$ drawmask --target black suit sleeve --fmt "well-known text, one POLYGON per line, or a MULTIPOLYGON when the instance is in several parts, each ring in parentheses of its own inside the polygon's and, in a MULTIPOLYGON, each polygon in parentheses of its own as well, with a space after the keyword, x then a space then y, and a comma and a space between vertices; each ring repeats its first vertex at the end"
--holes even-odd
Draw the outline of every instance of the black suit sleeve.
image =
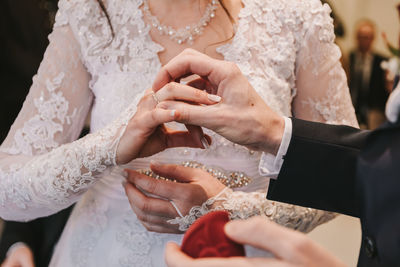
POLYGON ((354 216, 359 216, 358 198, 355 191, 355 175, 357 158, 370 132, 346 126, 330 125, 293 119, 293 129, 291 141, 280 173, 276 180, 271 180, 268 193, 268 199, 324 210, 332 211, 354 216))

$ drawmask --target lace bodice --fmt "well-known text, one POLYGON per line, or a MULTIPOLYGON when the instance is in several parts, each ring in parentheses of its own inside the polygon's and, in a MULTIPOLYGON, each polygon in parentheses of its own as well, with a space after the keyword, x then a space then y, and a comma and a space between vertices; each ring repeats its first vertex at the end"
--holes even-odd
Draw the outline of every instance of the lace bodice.
MULTIPOLYGON (((27 220, 53 213, 79 200, 61 239, 52 264, 58 266, 146 266, 162 264, 161 252, 165 241, 174 237, 146 232, 136 219, 120 186, 122 166, 115 166, 115 150, 127 122, 135 111, 136 104, 146 89, 150 87, 161 65, 157 53, 164 49, 152 40, 141 10, 142 0, 107 0, 106 5, 115 33, 113 38, 106 18, 95 0, 61 0, 54 30, 50 37, 50 43, 26 101, 7 138, 1 146, 0 159, 0 214, 4 219, 27 220), (91 113, 91 134, 76 141, 89 110, 91 113), (118 258, 109 258, 103 242, 112 237, 118 258), (136 230, 123 235, 128 228, 136 230)), ((339 62, 341 54, 334 42, 333 26, 329 7, 317 0, 243 0, 236 33, 231 42, 216 49, 225 59, 236 63, 256 90, 278 114, 331 123, 357 125, 348 91, 345 74, 339 62)), ((210 200, 201 207, 195 207, 184 221, 190 223, 197 216, 209 211, 209 206, 214 203, 230 211, 233 218, 241 218, 261 214, 285 225, 307 231, 333 217, 330 213, 267 201, 265 195, 269 180, 259 175, 258 168, 262 155, 231 143, 222 137, 207 131, 213 137, 213 144, 209 150, 187 149, 171 149, 151 157, 162 162, 176 162, 193 160, 231 172, 240 171, 251 177, 250 185, 234 190, 225 190, 223 195, 210 200)), ((128 164, 132 168, 146 168, 150 159, 139 159, 128 164)))

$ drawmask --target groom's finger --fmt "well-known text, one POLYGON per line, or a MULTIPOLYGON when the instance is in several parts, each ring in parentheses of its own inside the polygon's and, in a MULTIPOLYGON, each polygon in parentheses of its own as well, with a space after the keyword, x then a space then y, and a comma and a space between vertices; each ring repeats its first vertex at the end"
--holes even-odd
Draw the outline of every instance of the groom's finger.
POLYGON ((196 74, 203 77, 206 77, 213 85, 218 86, 220 82, 230 74, 232 68, 228 68, 226 67, 232 63, 214 59, 195 50, 191 49, 185 49, 184 51, 174 58, 169 61, 165 66, 163 66, 157 75, 153 84, 153 90, 156 91, 160 90, 166 84, 188 74, 196 74))

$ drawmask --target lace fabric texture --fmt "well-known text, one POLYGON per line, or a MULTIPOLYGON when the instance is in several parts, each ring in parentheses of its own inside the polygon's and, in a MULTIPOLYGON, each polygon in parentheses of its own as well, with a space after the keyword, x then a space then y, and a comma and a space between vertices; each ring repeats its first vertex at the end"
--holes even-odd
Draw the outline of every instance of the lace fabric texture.
MULTIPOLYGON (((143 22, 142 0, 121 1, 109 0, 105 2, 115 33, 114 39, 106 18, 95 0, 61 0, 54 30, 50 37, 50 44, 22 109, 0 149, 0 214, 4 219, 27 220, 51 214, 79 200, 57 246, 51 266, 163 266, 162 252, 167 240, 180 241, 180 236, 147 232, 134 215, 120 185, 122 180, 121 169, 115 166, 115 150, 128 120, 136 110, 136 104, 146 89, 150 87, 161 65, 157 54, 164 48, 151 40, 148 26, 143 22), (81 139, 77 139, 89 110, 91 113, 91 134, 81 139)), ((329 7, 316 0, 244 0, 235 36, 231 42, 218 48, 225 59, 236 63, 256 90, 272 108, 280 114, 331 123, 338 123, 357 126, 344 72, 340 65, 340 52, 334 44, 333 27, 329 7)), ((241 171, 250 176, 253 184, 236 191, 227 189, 200 207, 194 207, 188 217, 176 222, 186 229, 196 218, 214 209, 224 208, 230 211, 232 218, 246 218, 257 214, 265 216, 286 226, 306 231, 333 217, 333 214, 265 200, 267 186, 255 186, 269 183, 258 174, 258 165, 264 163, 261 153, 250 151, 206 130, 213 137, 213 144, 209 150, 187 149, 173 149, 154 155, 153 159, 177 163, 194 160, 206 165, 211 163, 231 172, 241 171)), ((131 162, 131 168, 146 168, 151 158, 131 162)))

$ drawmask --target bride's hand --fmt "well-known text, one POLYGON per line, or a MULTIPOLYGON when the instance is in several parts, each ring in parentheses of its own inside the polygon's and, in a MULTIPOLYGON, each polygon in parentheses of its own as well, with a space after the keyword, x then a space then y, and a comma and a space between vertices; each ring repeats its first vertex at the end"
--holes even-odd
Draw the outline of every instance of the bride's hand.
POLYGON ((173 86, 178 85, 174 81, 191 74, 196 74, 203 78, 196 82, 204 90, 222 97, 222 101, 215 105, 202 106, 176 101, 165 101, 160 103, 158 107, 177 111, 176 120, 183 123, 187 123, 206 127, 216 132, 231 141, 245 146, 253 150, 260 150, 271 153, 275 153, 278 151, 284 129, 284 119, 280 116, 272 111, 252 87, 245 76, 241 73, 238 67, 233 63, 214 59, 191 49, 186 50, 166 64, 161 70, 157 76, 152 88, 156 91, 168 85, 173 86))
POLYGON ((184 146, 198 148, 206 148, 211 142, 211 137, 204 135, 200 127, 196 126, 187 125, 188 131, 172 131, 162 124, 173 121, 180 115, 174 110, 168 110, 157 107, 157 104, 161 101, 170 101, 175 100, 193 102, 201 104, 210 105, 217 103, 211 99, 206 91, 199 90, 194 90, 188 86, 184 85, 179 86, 167 86, 155 93, 150 89, 147 90, 143 98, 139 101, 135 115, 130 120, 117 148, 117 164, 125 164, 136 158, 150 156, 167 148, 184 146))
POLYGON ((178 228, 178 225, 168 223, 167 221, 180 216, 170 201, 174 203, 183 216, 187 215, 193 206, 200 206, 210 198, 216 195, 226 187, 207 172, 199 169, 185 167, 178 165, 162 165, 153 163, 151 166, 152 171, 163 177, 177 180, 178 182, 159 180, 153 178, 132 170, 127 170, 128 173, 127 182, 124 187, 131 206, 137 217, 146 228, 150 231, 164 233, 181 233, 178 228))

